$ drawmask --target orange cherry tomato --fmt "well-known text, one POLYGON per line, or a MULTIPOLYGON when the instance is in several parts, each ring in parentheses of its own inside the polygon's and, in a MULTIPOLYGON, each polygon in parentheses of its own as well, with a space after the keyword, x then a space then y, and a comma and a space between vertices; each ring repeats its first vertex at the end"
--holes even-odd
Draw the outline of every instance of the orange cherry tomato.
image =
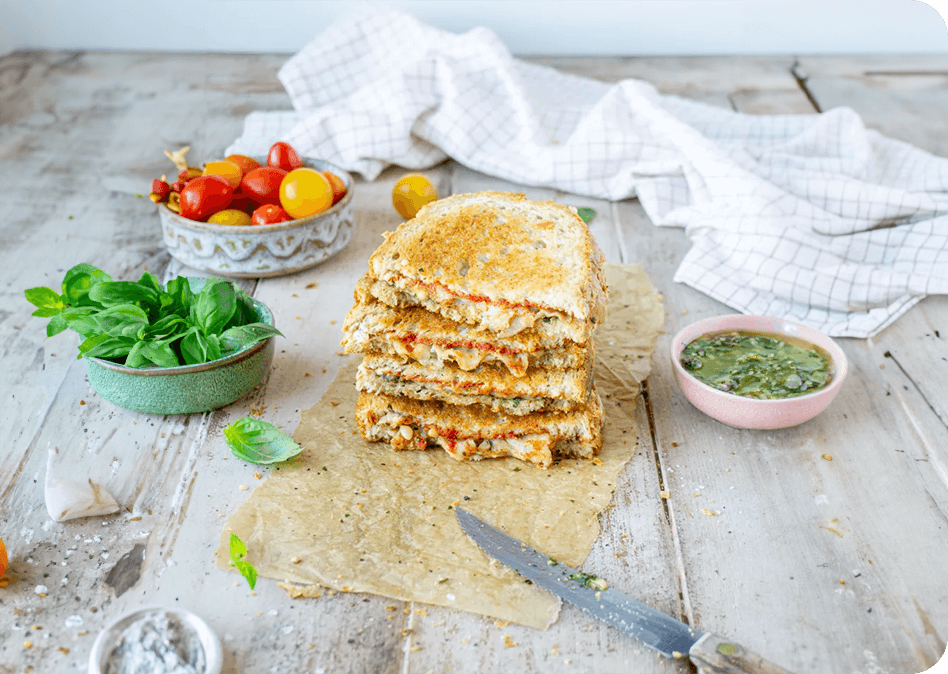
POLYGON ((4 543, 2 539, 0 539, 0 578, 2 578, 8 566, 8 556, 6 548, 4 543))
POLYGON ((251 219, 252 225, 265 225, 274 224, 291 221, 291 217, 281 206, 273 204, 264 204, 257 208, 253 213, 251 219))
POLYGON ((225 161, 213 161, 206 164, 202 175, 217 175, 225 178, 230 184, 233 189, 237 189, 241 182, 243 176, 243 172, 239 166, 232 162, 224 160, 225 161))
POLYGON ((345 183, 338 175, 329 171, 321 171, 322 175, 326 178, 332 188, 333 196, 332 205, 334 205, 340 201, 345 195, 347 191, 345 183))
POLYGON ((409 174, 400 179, 395 185, 392 192, 392 202, 395 209, 403 218, 408 219, 414 218, 423 206, 438 199, 437 189, 425 176, 418 174, 409 174))
POLYGON ((302 162, 295 149, 285 142, 278 142, 273 144, 268 152, 267 165, 273 167, 279 168, 289 172, 295 169, 302 167, 302 162))
POLYGON ((333 191, 327 179, 318 171, 308 168, 298 168, 288 173, 283 180, 280 187, 280 203, 286 212, 295 219, 307 217, 326 210, 332 205, 333 191))
POLYGON ((254 169, 261 167, 261 164, 257 160, 245 155, 235 154, 225 156, 225 160, 233 163, 240 167, 244 175, 245 174, 254 169))
POLYGON ((232 226, 247 226, 251 225, 251 216, 244 211, 231 208, 220 211, 211 215, 208 219, 208 223, 232 226))

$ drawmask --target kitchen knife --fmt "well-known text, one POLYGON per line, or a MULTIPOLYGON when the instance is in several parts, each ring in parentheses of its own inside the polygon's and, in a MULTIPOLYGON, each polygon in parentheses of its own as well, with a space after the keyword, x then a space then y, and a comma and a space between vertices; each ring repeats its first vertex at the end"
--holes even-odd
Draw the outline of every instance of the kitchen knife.
POLYGON ((513 569, 527 580, 578 606, 594 616, 633 636, 665 656, 678 658, 687 657, 700 669, 717 674, 792 674, 787 670, 767 661, 737 644, 714 634, 699 631, 611 588, 601 579, 568 567, 497 529, 461 508, 455 508, 460 526, 487 554, 513 569))

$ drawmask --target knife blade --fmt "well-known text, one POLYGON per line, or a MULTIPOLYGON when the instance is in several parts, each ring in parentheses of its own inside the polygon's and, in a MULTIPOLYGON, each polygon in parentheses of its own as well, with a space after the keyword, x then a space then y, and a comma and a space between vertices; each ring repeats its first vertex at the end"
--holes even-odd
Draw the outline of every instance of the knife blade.
POLYGON ((549 591, 637 639, 663 655, 676 658, 689 657, 700 669, 717 674, 741 672, 748 674, 792 674, 737 644, 712 633, 700 631, 612 588, 603 580, 567 566, 483 521, 462 508, 455 508, 456 516, 463 531, 486 553, 512 569, 529 581, 549 591))

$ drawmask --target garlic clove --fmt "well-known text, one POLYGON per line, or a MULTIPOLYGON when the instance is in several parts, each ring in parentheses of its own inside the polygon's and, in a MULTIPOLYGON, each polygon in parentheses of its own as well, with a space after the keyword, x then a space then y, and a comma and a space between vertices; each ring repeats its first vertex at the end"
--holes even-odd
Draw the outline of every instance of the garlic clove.
POLYGON ((82 517, 106 515, 118 512, 119 506, 113 496, 104 488, 90 479, 85 483, 69 480, 51 478, 51 472, 55 450, 50 447, 45 482, 45 500, 48 513, 54 521, 59 522, 82 517))

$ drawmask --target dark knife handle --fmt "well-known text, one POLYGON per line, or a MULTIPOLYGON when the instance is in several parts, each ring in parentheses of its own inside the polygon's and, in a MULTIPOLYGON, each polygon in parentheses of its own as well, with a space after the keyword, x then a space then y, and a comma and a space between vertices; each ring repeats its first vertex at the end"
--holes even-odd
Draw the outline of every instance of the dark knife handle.
POLYGON ((711 633, 706 633, 689 649, 689 657, 698 668, 709 674, 793 674, 787 670, 766 660, 736 643, 711 633))

